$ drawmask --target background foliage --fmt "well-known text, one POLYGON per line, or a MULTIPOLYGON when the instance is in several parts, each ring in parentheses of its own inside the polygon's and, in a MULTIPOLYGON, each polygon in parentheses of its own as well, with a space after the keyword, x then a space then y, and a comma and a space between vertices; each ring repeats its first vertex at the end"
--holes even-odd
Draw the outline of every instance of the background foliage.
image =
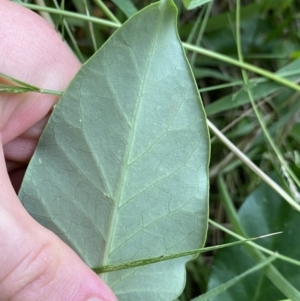
MULTIPOLYGON (((179 10, 178 29, 195 76, 204 104, 208 119, 217 127, 212 129, 210 178, 211 182, 210 197, 210 216, 216 223, 209 228, 207 247, 222 243, 225 235, 219 228, 233 230, 243 236, 262 235, 267 232, 284 231, 281 236, 262 243, 264 247, 272 251, 277 251, 286 257, 279 257, 273 265, 264 270, 248 275, 244 282, 238 282, 226 293, 227 297, 221 293, 215 300, 279 300, 283 299, 300 300, 299 252, 300 242, 297 227, 299 227, 299 190, 300 158, 299 147, 300 141, 299 86, 288 83, 298 82, 300 75, 299 2, 295 0, 279 0, 211 1, 198 8, 189 11, 185 9, 181 1, 175 0, 179 10), (263 173, 275 175, 279 186, 272 180, 262 186, 260 182, 267 181, 263 173), (250 170, 252 161, 258 167, 256 173, 250 170), (241 150, 238 159, 234 146, 241 150), (251 160, 245 162, 245 155, 251 160), (234 143, 231 147, 227 139, 234 143), (240 291, 244 294, 241 299, 240 291)), ((152 2, 147 0, 96 1, 86 0, 47 1, 35 0, 43 11, 44 17, 51 21, 61 33, 82 62, 86 61, 107 39, 115 29, 137 10, 141 9, 152 2), (47 7, 88 15, 87 20, 47 13, 47 7), (108 23, 98 22, 90 16, 108 20, 108 23)), ((253 245, 247 248, 243 246, 216 252, 206 253, 187 265, 188 275, 186 287, 180 298, 181 301, 190 300, 212 288, 242 274, 256 263, 265 258, 261 251, 253 245), (245 255, 249 260, 244 260, 245 255)))

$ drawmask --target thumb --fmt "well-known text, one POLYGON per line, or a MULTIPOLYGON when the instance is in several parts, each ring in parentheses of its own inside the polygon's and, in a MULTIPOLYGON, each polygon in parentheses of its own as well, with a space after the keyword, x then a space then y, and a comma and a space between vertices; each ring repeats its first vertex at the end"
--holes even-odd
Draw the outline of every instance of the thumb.
POLYGON ((13 189, 6 168, 2 145, 0 148, 0 238, 0 301, 35 301, 39 300, 50 301, 85 301, 90 300, 113 301, 117 300, 111 291, 101 279, 89 268, 84 263, 76 254, 75 252, 62 242, 59 238, 36 222, 24 209, 13 189))

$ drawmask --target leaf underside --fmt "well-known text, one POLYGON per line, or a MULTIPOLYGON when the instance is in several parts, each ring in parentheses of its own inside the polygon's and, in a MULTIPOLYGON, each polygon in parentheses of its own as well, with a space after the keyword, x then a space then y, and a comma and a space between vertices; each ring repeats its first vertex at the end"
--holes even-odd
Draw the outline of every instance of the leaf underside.
MULTIPOLYGON (((36 151, 27 170, 19 195, 22 202, 33 217, 56 234, 76 251, 90 267, 127 262, 202 247, 206 238, 208 203, 208 174, 207 170, 209 151, 208 133, 204 112, 194 80, 176 32, 176 9, 172 1, 166 0, 149 6, 129 19, 81 69, 70 84, 57 105, 40 140, 36 151)), ((185 282, 185 264, 191 256, 142 267, 109 273, 101 275, 121 301, 148 300, 173 300, 181 293, 185 282)))

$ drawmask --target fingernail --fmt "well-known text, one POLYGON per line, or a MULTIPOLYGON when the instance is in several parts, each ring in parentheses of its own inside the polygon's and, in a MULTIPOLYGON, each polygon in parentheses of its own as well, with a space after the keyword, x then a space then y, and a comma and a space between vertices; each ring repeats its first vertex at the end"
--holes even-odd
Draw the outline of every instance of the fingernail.
POLYGON ((104 301, 102 300, 97 297, 94 297, 87 300, 88 301, 104 301))

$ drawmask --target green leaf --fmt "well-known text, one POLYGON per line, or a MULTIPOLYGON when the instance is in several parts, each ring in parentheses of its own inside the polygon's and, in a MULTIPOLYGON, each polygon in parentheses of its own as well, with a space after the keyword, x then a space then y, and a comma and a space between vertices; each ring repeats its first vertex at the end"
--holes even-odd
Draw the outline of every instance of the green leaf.
MULTIPOLYGON (((208 207, 208 171, 209 141, 205 115, 194 79, 176 31, 176 8, 171 0, 166 0, 149 6, 138 13, 123 25, 108 41, 80 70, 56 106, 29 166, 20 193, 20 198, 31 215, 58 235, 78 253, 91 268, 170 254, 202 247, 206 238, 208 207)), ((182 291, 185 281, 185 264, 193 255, 151 265, 108 273, 101 275, 121 301, 174 300, 182 291)))
POLYGON ((133 15, 137 12, 137 8, 135 6, 131 1, 132 0, 112 0, 112 2, 116 4, 124 13, 127 17, 131 17, 133 15))
MULTIPOLYGON (((283 200, 266 184, 262 184, 247 198, 240 210, 238 215, 241 224, 248 235, 254 236, 275 231, 284 231, 281 235, 275 236, 259 241, 258 244, 296 260, 300 260, 300 255, 299 251, 300 245, 299 237, 300 235, 300 214, 294 210, 283 200)), ((220 300, 225 301, 253 300, 254 295, 256 301, 275 300, 279 300, 285 297, 263 273, 257 272, 247 279, 241 281, 236 285, 211 300, 216 301, 220 300)), ((233 247, 229 251, 225 249, 217 252, 216 258, 213 263, 213 267, 208 286, 210 290, 218 286, 232 278, 242 273, 254 265, 254 261, 243 247, 233 247)), ((288 264, 283 261, 277 260, 274 265, 284 278, 292 284, 296 289, 300 289, 299 267, 288 264)))
POLYGON ((270 257, 264 260, 253 267, 247 270, 241 274, 226 282, 221 284, 213 289, 198 297, 192 300, 193 301, 204 301, 211 300, 211 298, 218 295, 223 292, 224 292, 244 278, 261 269, 265 267, 274 261, 277 258, 274 256, 270 256, 270 257))
POLYGON ((207 3, 213 1, 211 0, 182 0, 184 5, 186 8, 186 9, 190 10, 201 6, 207 3))
MULTIPOLYGON (((280 91, 284 87, 277 83, 258 78, 250 81, 250 83, 248 87, 245 86, 238 91, 234 93, 227 96, 223 97, 208 105, 207 105, 205 109, 208 116, 226 111, 240 106, 250 102, 249 97, 247 93, 247 89, 250 89, 253 95, 254 99, 258 99, 265 98, 270 95, 280 91)), ((294 61, 277 71, 276 74, 291 81, 297 81, 300 75, 299 71, 300 63, 300 59, 295 61, 294 61)))

